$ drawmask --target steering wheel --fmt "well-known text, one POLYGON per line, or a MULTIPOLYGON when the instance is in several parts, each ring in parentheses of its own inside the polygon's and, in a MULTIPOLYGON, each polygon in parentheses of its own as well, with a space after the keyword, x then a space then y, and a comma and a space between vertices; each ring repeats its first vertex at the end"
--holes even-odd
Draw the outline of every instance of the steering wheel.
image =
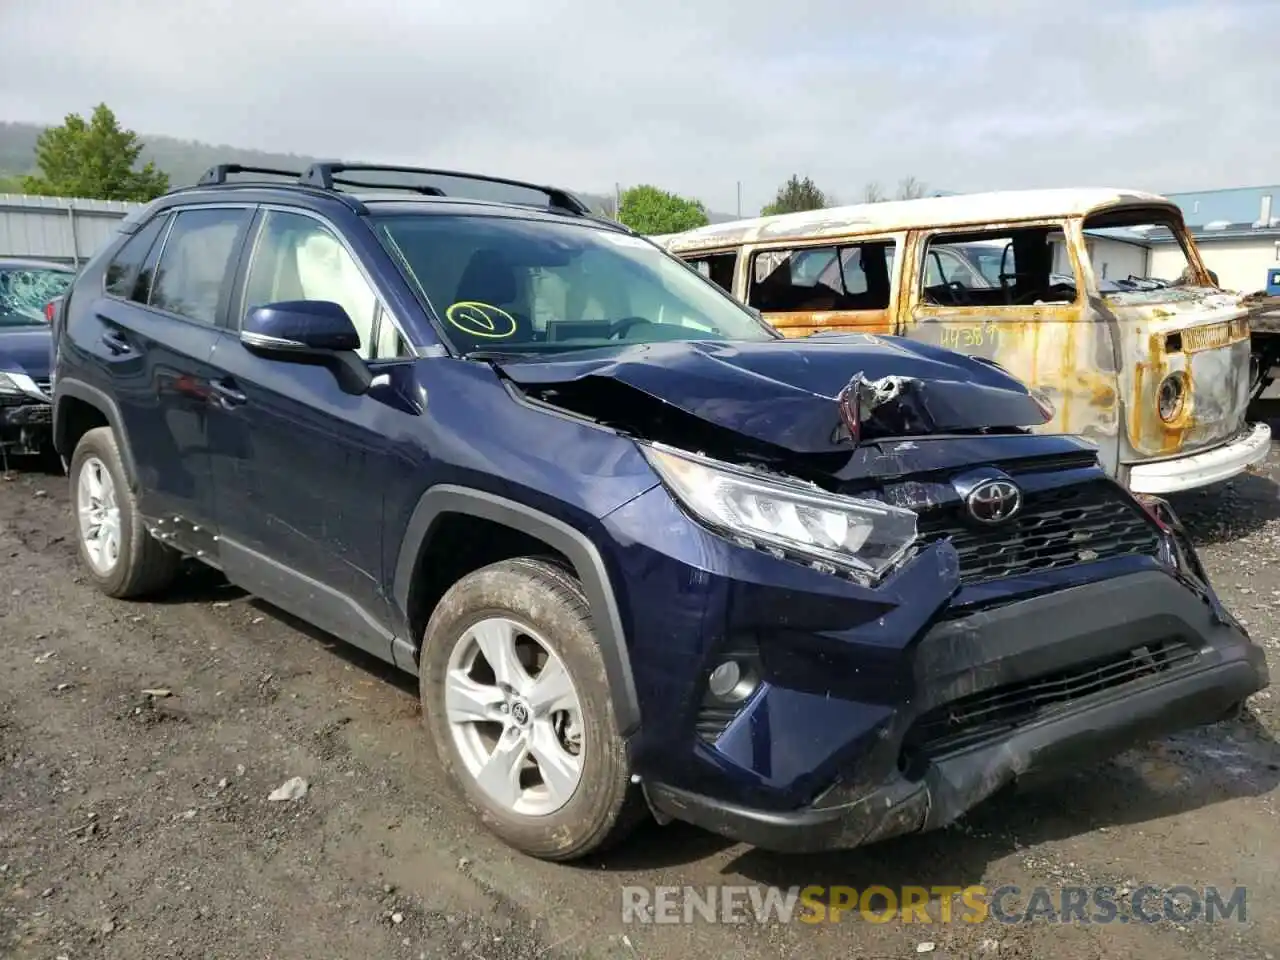
POLYGON ((950 291, 956 304, 959 305, 972 305, 972 299, 969 288, 961 282, 956 280, 946 282, 947 287, 950 291))
POLYGON ((605 339, 622 339, 627 331, 632 327, 641 324, 651 324, 650 320, 646 318, 637 316, 630 316, 613 321, 610 325, 605 339))

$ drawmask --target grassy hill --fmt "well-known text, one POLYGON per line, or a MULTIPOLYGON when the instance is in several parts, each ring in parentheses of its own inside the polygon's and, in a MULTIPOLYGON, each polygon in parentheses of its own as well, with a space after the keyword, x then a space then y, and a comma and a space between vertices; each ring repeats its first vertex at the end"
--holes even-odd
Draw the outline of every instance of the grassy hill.
MULTIPOLYGON (((139 135, 144 143, 142 162, 154 161, 157 167, 169 174, 171 183, 175 187, 194 183, 205 170, 217 164, 232 162, 247 165, 290 170, 302 169, 319 159, 290 153, 277 153, 224 145, 217 145, 157 135, 139 135)), ((15 178, 36 172, 35 151, 36 139, 44 127, 33 124, 0 122, 0 192, 17 192, 20 188, 15 178)), ((578 193, 581 198, 598 211, 612 210, 614 198, 609 195, 578 193)), ((733 217, 712 213, 711 220, 716 223, 733 217)))

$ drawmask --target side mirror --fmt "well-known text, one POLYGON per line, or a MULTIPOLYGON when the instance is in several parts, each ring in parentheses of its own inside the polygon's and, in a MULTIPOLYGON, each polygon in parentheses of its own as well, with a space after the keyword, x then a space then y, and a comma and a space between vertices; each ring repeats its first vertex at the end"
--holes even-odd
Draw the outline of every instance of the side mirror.
POLYGON ((243 318, 239 340, 246 349, 260 356, 277 361, 324 366, 333 373, 342 391, 360 396, 369 390, 373 374, 356 352, 360 345, 360 337, 344 308, 336 303, 325 301, 286 301, 255 307, 243 318))

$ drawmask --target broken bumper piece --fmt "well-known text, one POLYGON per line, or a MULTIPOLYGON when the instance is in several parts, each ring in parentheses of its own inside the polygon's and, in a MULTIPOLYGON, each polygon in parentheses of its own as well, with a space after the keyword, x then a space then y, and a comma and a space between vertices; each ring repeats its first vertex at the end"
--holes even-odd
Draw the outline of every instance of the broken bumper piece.
POLYGON ((815 805, 796 811, 774 812, 738 806, 664 785, 648 787, 649 802, 660 812, 738 841, 774 851, 799 853, 852 848, 897 836, 944 827, 1004 786, 1023 776, 1078 766, 1092 758, 1113 754, 1143 739, 1220 719, 1234 706, 1259 688, 1260 659, 1241 656, 1196 674, 1021 729, 1004 738, 930 764, 923 777, 914 781, 900 774, 876 790, 849 800, 838 787, 815 805))
POLYGON ((743 805, 664 783, 649 783, 645 790, 656 812, 765 849, 797 853, 858 847, 887 838, 942 828, 1011 783, 1093 765, 1128 748, 1171 733, 1219 721, 1269 681, 1264 651, 1206 602, 1165 574, 1146 573, 1057 592, 938 624, 920 642, 916 666, 922 685, 912 705, 901 711, 873 751, 843 760, 844 773, 802 808, 778 810, 743 805))
POLYGON ((0 406, 0 443, 11 453, 23 454, 39 452, 50 440, 52 427, 51 405, 47 403, 27 403, 13 406, 0 406))

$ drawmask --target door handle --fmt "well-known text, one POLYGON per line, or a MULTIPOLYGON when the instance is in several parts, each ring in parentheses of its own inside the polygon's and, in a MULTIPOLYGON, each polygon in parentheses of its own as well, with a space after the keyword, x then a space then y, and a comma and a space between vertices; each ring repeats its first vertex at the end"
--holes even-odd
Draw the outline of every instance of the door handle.
POLYGON ((233 406, 244 405, 247 401, 247 397, 244 393, 237 389, 228 380, 216 380, 209 383, 212 391, 224 406, 233 406))
POLYGON ((117 355, 131 352, 132 348, 127 339, 120 330, 110 329, 103 333, 101 338, 102 342, 112 353, 117 355))

